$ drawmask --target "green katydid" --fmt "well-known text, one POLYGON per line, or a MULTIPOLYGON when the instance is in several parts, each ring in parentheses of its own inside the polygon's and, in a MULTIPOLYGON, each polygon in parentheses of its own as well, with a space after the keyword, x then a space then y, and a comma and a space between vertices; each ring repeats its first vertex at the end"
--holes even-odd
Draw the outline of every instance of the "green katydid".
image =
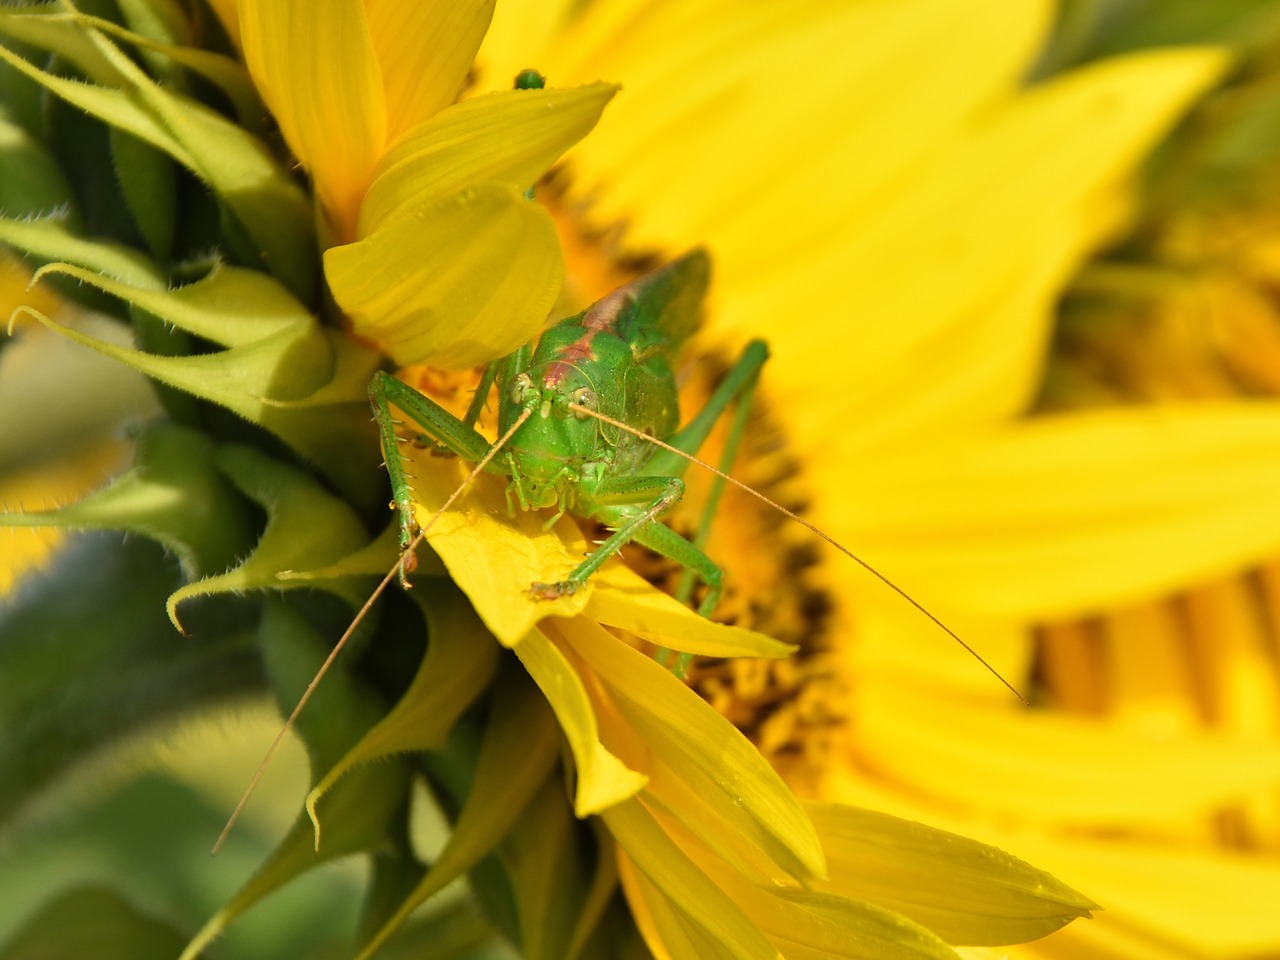
MULTIPOLYGON (((604 562, 633 540, 675 561, 707 585, 697 613, 710 617, 721 592, 722 570, 701 550, 724 483, 731 483, 802 524, 868 570, 948 634, 1025 703, 1018 691, 952 630, 881 573, 811 523, 725 473, 745 430, 750 399, 769 351, 763 341, 751 340, 704 406, 681 427, 672 358, 697 327, 710 273, 710 257, 699 249, 612 292, 582 312, 550 326, 538 339, 487 365, 467 413, 461 419, 385 371, 375 374, 368 389, 399 518, 400 560, 386 576, 321 667, 276 738, 214 848, 216 853, 282 738, 364 614, 397 573, 403 584, 415 565, 414 551, 427 531, 416 524, 413 494, 400 452, 393 404, 421 429, 420 442, 477 465, 435 516, 439 516, 480 472, 506 475, 508 510, 552 510, 547 526, 567 512, 602 524, 614 532, 562 579, 528 586, 530 600, 552 599, 578 591, 604 562), (716 475, 696 538, 691 541, 662 523, 661 516, 684 495, 682 474, 694 462, 716 475), (736 407, 719 468, 697 458, 696 451, 731 405, 736 407), (473 427, 496 383, 500 439, 493 444, 473 427)), ((688 575, 681 589, 682 601, 693 591, 688 575)), ((688 659, 682 655, 672 668, 682 674, 688 659)))
POLYGON ((600 523, 614 532, 560 581, 531 585, 531 599, 551 599, 576 592, 607 559, 634 540, 680 564, 708 586, 697 612, 709 618, 721 593, 722 571, 701 549, 723 482, 733 483, 809 528, 875 575, 951 636, 999 678, 999 674, 950 629, 870 565, 800 517, 725 474, 745 429, 749 402, 769 351, 762 340, 750 341, 703 408, 679 429, 678 396, 670 359, 696 329, 710 277, 710 259, 699 249, 613 292, 580 313, 554 324, 536 341, 489 365, 467 414, 461 419, 386 372, 375 374, 369 390, 400 520, 401 578, 411 568, 415 523, 412 491, 403 471, 391 403, 425 431, 423 439, 508 479, 508 510, 556 509, 548 524, 566 512, 600 523), (682 475, 693 461, 717 475, 697 537, 692 542, 663 524, 659 517, 684 495, 682 475), (736 406, 720 469, 698 460, 695 453, 731 404, 736 406), (491 445, 473 426, 495 381, 499 399, 499 443, 491 445))

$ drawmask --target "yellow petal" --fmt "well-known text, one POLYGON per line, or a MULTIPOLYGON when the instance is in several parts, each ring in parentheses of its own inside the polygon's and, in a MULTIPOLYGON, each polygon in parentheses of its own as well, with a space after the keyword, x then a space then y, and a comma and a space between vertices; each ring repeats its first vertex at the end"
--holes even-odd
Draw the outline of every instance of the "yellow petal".
POLYGON ((564 267, 553 222, 541 207, 525 199, 517 188, 490 183, 477 185, 404 213, 386 228, 352 244, 330 248, 324 255, 325 272, 332 292, 359 336, 376 342, 400 364, 421 363, 454 369, 476 366, 507 353, 531 339, 545 321, 559 290, 564 267))
POLYGON ((639 800, 633 799, 602 812, 602 817, 629 858, 653 887, 648 890, 640 889, 648 910, 664 940, 671 940, 671 956, 680 958, 702 956, 765 960, 782 960, 782 956, 761 933, 759 929, 716 884, 712 882, 666 834, 639 800), (689 953, 694 946, 704 952, 689 953), (681 943, 685 949, 676 952, 681 943))
POLYGON ((359 235, 367 236, 396 217, 437 196, 458 190, 470 183, 495 181, 527 189, 571 146, 591 130, 617 87, 599 83, 566 90, 505 91, 450 106, 400 139, 382 158, 374 173, 373 182, 360 213, 359 235))
POLYGON ((1271 907, 1280 895, 1280 865, 1275 858, 1172 848, 1113 840, 1105 842, 1086 839, 1019 836, 1016 842, 1019 854, 1084 888, 1106 906, 1099 920, 1114 919, 1129 931, 1137 931, 1156 944, 1176 944, 1193 957, 1264 957, 1280 952, 1280 916, 1271 907))
POLYGON ((275 117, 291 150, 314 178, 316 190, 340 240, 353 238, 360 200, 368 186, 375 163, 386 142, 387 117, 381 75, 362 0, 241 0, 240 23, 245 60, 261 95, 275 117))
POLYGON ((1007 0, 977 8, 947 0, 909 0, 889 5, 821 4, 799 9, 785 5, 684 4, 614 13, 615 4, 594 6, 560 45, 573 77, 619 76, 629 93, 575 158, 583 172, 583 193, 599 188, 602 220, 626 218, 640 243, 681 246, 708 241, 733 278, 813 235, 819 222, 838 223, 895 181, 912 164, 932 154, 959 121, 1017 81, 1049 19, 1048 3, 1007 0), (877 94, 850 111, 849 91, 871 89, 877 94), (657 171, 677 168, 686 175, 658 187, 657 171))
POLYGON ((819 831, 831 865, 831 878, 818 882, 817 889, 872 903, 907 916, 954 944, 1003 944, 1038 939, 1099 906, 1035 866, 991 846, 910 820, 847 805, 810 803, 805 805, 819 831))
POLYGON ((1208 404, 1113 410, 1041 418, 984 434, 963 443, 903 453, 869 471, 843 476, 842 502, 825 504, 822 518, 835 536, 858 547, 909 588, 957 607, 1028 619, 1073 614, 1173 590, 1186 583, 1233 571, 1280 550, 1280 412, 1280 406, 1267 403, 1208 404))
MULTIPOLYGON (((534 601, 529 598, 529 586, 535 582, 554 582, 570 571, 587 548, 578 527, 563 517, 551 531, 543 530, 544 516, 523 511, 508 520, 502 482, 482 475, 452 507, 428 528, 427 541, 443 560, 453 581, 465 592, 483 621, 503 645, 510 647, 520 643, 539 620, 550 615, 571 616, 582 610, 590 595, 590 583, 576 594, 551 601, 534 601)), ((414 493, 418 503, 418 523, 424 529, 469 472, 471 465, 429 456, 425 451, 415 451, 414 493)))
POLYGON ((543 0, 536 3, 502 3, 496 10, 477 57, 482 89, 499 90, 510 87, 516 75, 522 70, 537 66, 546 60, 545 51, 555 31, 574 4, 572 0, 543 0))
POLYGON ((464 84, 470 67, 493 14, 494 0, 382 0, 368 4, 369 28, 386 90, 387 128, 386 138, 389 142, 454 101, 464 84))
POLYGON ((634 796, 648 782, 645 776, 628 768, 601 744, 594 711, 579 676, 559 649, 538 631, 534 631, 515 649, 522 662, 547 699, 558 721, 573 754, 577 776, 574 810, 579 818, 600 813, 634 796))
MULTIPOLYGON (((1220 53, 1177 49, 1102 63, 1029 91, 966 131, 907 181, 910 191, 884 193, 879 204, 858 210, 843 234, 817 247, 812 256, 788 258, 794 267, 784 275, 747 262, 737 278, 727 257, 718 263, 722 288, 735 291, 713 318, 726 329, 764 333, 780 322, 792 325, 788 336, 778 341, 769 377, 802 391, 799 402, 818 384, 841 382, 844 398, 834 406, 815 405, 818 415, 798 418, 797 439, 810 456, 830 446, 832 436, 857 435, 862 418, 872 421, 903 394, 921 390, 917 372, 922 357, 949 349, 948 327, 971 329, 975 316, 1002 309, 1011 293, 1031 310, 1005 319, 1023 326, 1014 339, 1021 368, 984 361, 979 369, 1003 390, 1028 389, 1038 367, 1037 347, 1047 328, 1048 305, 1073 261, 1100 239, 1100 226, 1081 219, 1080 211, 1094 210, 1098 191, 1126 174, 1191 99, 1215 79, 1225 64, 1220 53), (1039 291, 1026 291, 1026 277, 1039 279, 1039 291)), ((840 446, 825 465, 827 476, 845 475, 865 453, 855 441, 840 446)), ((1003 360, 1010 348, 1002 342, 1005 330, 987 321, 976 330, 992 338, 993 357, 1003 360)))
POLYGON ((241 48, 239 16, 237 0, 209 0, 209 4, 221 25, 237 49, 241 48))
MULTIPOLYGON (((1241 739, 1207 734, 1171 736, 1124 730, 1104 722, 976 703, 970 698, 883 677, 862 686, 850 705, 853 726, 876 732, 851 747, 863 767, 919 791, 977 809, 1001 812, 1024 821, 1067 822, 1097 826, 1181 829, 1245 795, 1280 785, 1280 743, 1273 739, 1241 739)), ((1100 894, 1084 886, 1092 897, 1100 894)))
POLYGON ((711 657, 759 657, 784 658, 795 652, 796 647, 744 628, 716 623, 699 616, 686 606, 654 588, 624 565, 610 564, 601 569, 592 579, 594 589, 583 613, 589 619, 633 633, 661 646, 711 657))
POLYGON ((709 796, 721 797, 722 820, 763 850, 792 876, 823 875, 825 862, 817 834, 798 801, 757 750, 739 731, 658 663, 625 644, 612 641, 608 634, 585 618, 557 623, 562 636, 602 682, 626 726, 671 767, 676 776, 709 796))

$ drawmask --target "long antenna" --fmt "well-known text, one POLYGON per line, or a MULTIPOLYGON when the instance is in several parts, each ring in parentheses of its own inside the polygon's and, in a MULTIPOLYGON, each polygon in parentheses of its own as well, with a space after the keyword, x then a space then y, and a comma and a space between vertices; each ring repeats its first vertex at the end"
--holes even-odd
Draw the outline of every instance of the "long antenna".
POLYGON ((984 658, 949 627, 900 587, 877 569, 810 522, 764 494, 696 456, 598 411, 575 403, 569 403, 569 409, 598 419, 688 460, 747 493, 800 524, 854 561, 905 600, 954 640, 1017 697, 1025 705, 1030 706, 1029 701, 984 658))
POLYGON ((291 729, 317 687, 370 609, 403 567, 407 557, 411 557, 433 525, 486 467, 533 412, 526 408, 513 424, 487 452, 416 535, 401 554, 398 561, 375 588, 322 664, 272 742, 211 850, 211 855, 217 854, 227 838, 284 738, 291 729))

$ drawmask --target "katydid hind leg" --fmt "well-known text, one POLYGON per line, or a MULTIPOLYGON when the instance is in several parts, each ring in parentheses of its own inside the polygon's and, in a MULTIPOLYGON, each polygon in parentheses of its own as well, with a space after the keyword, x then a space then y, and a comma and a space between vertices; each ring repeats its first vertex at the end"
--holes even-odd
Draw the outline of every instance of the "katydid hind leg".
MULTIPOLYGON (((703 410, 711 409, 718 417, 723 414, 726 405, 731 402, 734 410, 718 467, 722 474, 729 473, 735 459, 749 419, 751 407, 761 368, 767 357, 767 349, 760 340, 749 345, 728 373, 703 410)), ((726 483, 721 476, 715 474, 702 510, 698 527, 692 542, 698 550, 704 551, 726 483)), ((682 603, 688 603, 695 586, 697 574, 691 565, 685 564, 686 568, 676 592, 676 598, 682 603)))
MULTIPOLYGON (((740 400, 745 390, 749 400, 761 369, 768 358, 768 348, 764 341, 754 339, 746 346, 738 359, 704 405, 686 424, 665 440, 666 444, 687 455, 695 455, 730 405, 740 400)), ((676 476, 683 476, 690 464, 688 457, 659 448, 647 462, 645 469, 654 474, 676 476)))

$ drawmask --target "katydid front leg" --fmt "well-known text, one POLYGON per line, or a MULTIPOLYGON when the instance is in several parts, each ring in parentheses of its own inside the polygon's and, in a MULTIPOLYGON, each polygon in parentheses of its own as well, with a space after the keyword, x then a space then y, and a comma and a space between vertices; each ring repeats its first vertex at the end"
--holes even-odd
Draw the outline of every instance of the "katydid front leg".
POLYGON ((534 583, 529 591, 535 599, 552 599, 576 593, 607 559, 633 540, 675 561, 698 575, 708 586, 708 591, 699 608, 699 615, 708 616, 717 603, 721 591, 722 571, 696 546, 660 522, 658 517, 683 497, 684 483, 679 477, 669 476, 604 477, 592 490, 584 489, 580 495, 589 516, 615 528, 614 533, 601 544, 563 580, 555 583, 534 583), (636 506, 648 503, 645 508, 636 512, 636 506))
MULTIPOLYGON (((411 387, 383 371, 378 371, 371 380, 368 391, 390 481, 393 498, 391 505, 398 512, 400 521, 399 542, 402 555, 407 551, 417 529, 412 489, 404 468, 404 459, 398 447, 402 440, 395 432, 396 421, 389 406, 393 404, 405 413, 429 436, 451 452, 473 463, 480 461, 489 452, 490 442, 469 425, 411 387)), ((405 577, 417 564, 411 552, 404 557, 400 570, 401 584, 407 586, 405 577)))

